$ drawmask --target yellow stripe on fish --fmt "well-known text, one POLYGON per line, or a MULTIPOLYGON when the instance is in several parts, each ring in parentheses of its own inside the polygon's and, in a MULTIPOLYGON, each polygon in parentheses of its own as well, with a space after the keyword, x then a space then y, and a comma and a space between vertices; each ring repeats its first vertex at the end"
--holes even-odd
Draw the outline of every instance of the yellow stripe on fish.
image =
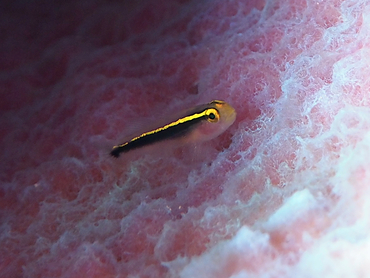
POLYGON ((236 113, 234 108, 224 101, 215 100, 207 104, 197 106, 189 110, 182 117, 163 126, 141 134, 124 143, 114 146, 111 151, 110 154, 115 157, 119 157, 121 153, 123 153, 162 141, 172 139, 179 139, 183 143, 202 141, 206 141, 216 137, 225 131, 228 127, 232 125, 236 117, 236 113))

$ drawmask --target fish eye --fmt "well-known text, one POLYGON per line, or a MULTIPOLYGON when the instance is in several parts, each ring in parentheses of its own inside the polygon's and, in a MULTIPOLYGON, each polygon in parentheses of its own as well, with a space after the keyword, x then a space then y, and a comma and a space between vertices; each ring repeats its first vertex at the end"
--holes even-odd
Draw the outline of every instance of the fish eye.
POLYGON ((217 110, 215 109, 209 109, 206 111, 207 119, 210 122, 218 122, 218 121, 220 117, 220 116, 217 110))

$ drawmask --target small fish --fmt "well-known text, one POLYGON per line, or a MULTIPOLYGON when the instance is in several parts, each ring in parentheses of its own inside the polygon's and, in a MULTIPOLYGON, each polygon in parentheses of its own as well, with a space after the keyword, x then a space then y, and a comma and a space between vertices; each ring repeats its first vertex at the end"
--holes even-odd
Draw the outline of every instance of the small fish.
POLYGON ((113 147, 110 153, 113 157, 119 157, 121 153, 123 153, 162 141, 172 139, 178 139, 182 143, 205 141, 215 138, 226 130, 235 121, 236 115, 235 109, 226 102, 218 100, 215 100, 207 104, 197 106, 184 113, 184 115, 173 121, 163 126, 151 130, 141 134, 128 141, 113 147))

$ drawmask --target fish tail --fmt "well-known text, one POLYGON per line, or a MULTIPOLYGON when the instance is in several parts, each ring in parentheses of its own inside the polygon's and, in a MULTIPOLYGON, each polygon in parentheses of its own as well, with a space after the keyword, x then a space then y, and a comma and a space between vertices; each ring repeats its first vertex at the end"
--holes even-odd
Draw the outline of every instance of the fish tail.
POLYGON ((116 158, 117 158, 121 155, 120 154, 122 151, 119 147, 115 147, 111 150, 110 155, 116 158))

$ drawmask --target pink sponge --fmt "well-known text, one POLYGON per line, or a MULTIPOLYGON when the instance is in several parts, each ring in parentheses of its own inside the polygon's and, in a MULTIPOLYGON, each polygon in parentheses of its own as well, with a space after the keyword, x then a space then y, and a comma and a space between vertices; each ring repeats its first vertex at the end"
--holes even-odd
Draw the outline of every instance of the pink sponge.
POLYGON ((369 25, 370 11, 365 0, 319 1, 244 1, 240 0, 190 1, 145 1, 51 1, 47 2, 3 1, 0 17, 0 143, 0 277, 217 277, 363 277, 368 273, 369 227, 369 166, 370 138, 369 25), (118 141, 179 111, 215 99, 225 100, 237 110, 237 119, 222 135, 207 141, 186 145, 166 144, 133 151, 117 160, 109 156, 109 150, 118 141))

